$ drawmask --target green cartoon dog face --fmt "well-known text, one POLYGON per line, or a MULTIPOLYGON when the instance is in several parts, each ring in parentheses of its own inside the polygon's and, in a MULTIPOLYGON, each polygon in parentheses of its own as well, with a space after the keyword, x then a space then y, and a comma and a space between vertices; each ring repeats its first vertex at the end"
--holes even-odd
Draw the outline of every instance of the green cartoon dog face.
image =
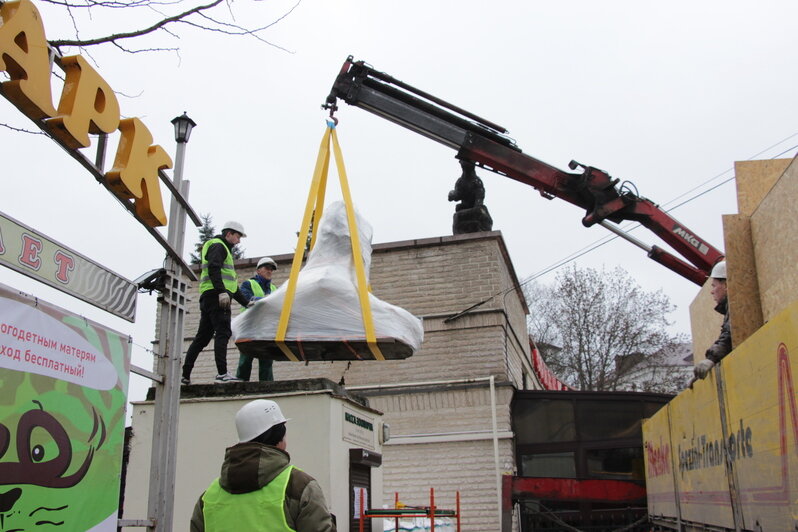
POLYGON ((97 391, 40 376, 3 372, 2 391, 7 391, 6 386, 21 378, 16 389, 18 398, 35 392, 40 399, 20 400, 21 407, 10 412, 0 407, 7 414, 0 418, 0 532, 47 530, 89 530, 101 523, 113 520, 118 504, 118 481, 109 485, 106 473, 120 466, 110 456, 121 457, 121 441, 110 442, 105 416, 115 423, 120 422, 110 411, 111 405, 103 404, 97 391), (54 388, 42 394, 41 387, 45 380, 54 388), (107 453, 109 445, 117 447, 120 452, 107 453), (66 397, 58 388, 70 388, 66 397))
POLYGON ((39 300, 6 289, 0 284, 0 532, 50 530, 102 532, 116 532, 117 524, 127 385, 129 376, 129 339, 117 332, 39 300))

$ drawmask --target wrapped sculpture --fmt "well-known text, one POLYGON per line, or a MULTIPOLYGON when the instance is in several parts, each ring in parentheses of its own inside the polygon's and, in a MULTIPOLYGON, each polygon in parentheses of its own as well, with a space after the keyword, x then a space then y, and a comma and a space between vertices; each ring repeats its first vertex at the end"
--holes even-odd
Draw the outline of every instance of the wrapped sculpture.
MULTIPOLYGON (((296 290, 284 340, 286 346, 297 360, 374 360, 375 355, 368 345, 360 302, 345 206, 343 202, 336 202, 327 207, 319 224, 315 245, 297 279, 296 290)), ((232 326, 234 340, 240 352, 254 357, 275 360, 290 360, 276 343, 277 330, 289 283, 285 282, 276 290, 234 319, 232 326)), ((402 308, 383 301, 368 293, 377 347, 385 359, 405 359, 420 348, 423 338, 422 321, 402 308)), ((370 268, 372 228, 366 221, 356 214, 361 253, 367 277, 370 268)))

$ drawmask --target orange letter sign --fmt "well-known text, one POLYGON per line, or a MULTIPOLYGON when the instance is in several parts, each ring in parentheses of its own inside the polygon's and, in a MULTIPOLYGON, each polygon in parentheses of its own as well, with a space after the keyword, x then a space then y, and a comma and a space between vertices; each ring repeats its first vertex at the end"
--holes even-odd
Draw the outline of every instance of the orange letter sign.
POLYGON ((161 146, 152 145, 153 138, 146 126, 137 118, 123 119, 119 125, 121 135, 113 168, 106 175, 108 183, 115 195, 123 200, 134 199, 136 214, 151 227, 166 225, 167 219, 163 205, 158 174, 158 170, 172 167, 172 160, 161 146))
POLYGON ((46 121, 48 128, 55 137, 72 149, 90 146, 89 134, 111 133, 116 130, 120 119, 120 108, 117 98, 110 86, 82 56, 69 56, 62 59, 61 64, 67 74, 56 117, 46 121))
POLYGON ((0 69, 7 72, 12 80, 0 84, 0 92, 26 115, 35 120, 52 116, 56 113, 52 101, 50 78, 51 73, 48 48, 43 25, 37 10, 29 0, 4 2, 0 8, 0 69))

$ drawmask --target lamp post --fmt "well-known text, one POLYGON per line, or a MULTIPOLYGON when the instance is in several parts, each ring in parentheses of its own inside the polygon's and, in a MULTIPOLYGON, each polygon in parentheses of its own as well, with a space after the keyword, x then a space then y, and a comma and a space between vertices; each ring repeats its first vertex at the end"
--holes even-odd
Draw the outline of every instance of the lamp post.
MULTIPOLYGON (((175 187, 184 198, 188 196, 188 181, 184 186, 182 178, 185 156, 185 149, 193 129, 197 124, 185 113, 171 120, 174 127, 176 146, 173 180, 175 187)), ((183 250, 185 229, 185 210, 181 208, 179 203, 173 199, 170 208, 170 221, 179 223, 170 223, 168 233, 168 243, 182 255, 183 250)))
POLYGON ((197 124, 184 112, 182 115, 171 120, 171 122, 174 126, 175 130, 175 139, 178 144, 184 144, 188 142, 192 130, 197 124))
MULTIPOLYGON (((180 377, 187 284, 179 262, 167 255, 164 263, 165 275, 165 285, 160 298, 158 347, 159 355, 156 361, 156 373, 162 379, 155 382, 155 396, 148 510, 151 521, 149 529, 161 531, 171 530, 174 512, 174 491, 175 487, 180 389, 180 377)), ((189 182, 182 179, 186 145, 196 124, 185 112, 171 121, 175 130, 176 149, 173 179, 174 187, 184 199, 188 196, 189 182)), ((168 244, 180 257, 183 253, 186 215, 186 209, 174 196, 171 202, 167 240, 168 244)))

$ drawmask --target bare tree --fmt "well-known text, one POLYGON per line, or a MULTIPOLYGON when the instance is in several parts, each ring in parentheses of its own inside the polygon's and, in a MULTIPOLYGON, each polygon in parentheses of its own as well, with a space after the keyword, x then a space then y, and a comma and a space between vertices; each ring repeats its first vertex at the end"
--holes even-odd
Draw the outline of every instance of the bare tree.
MULTIPOLYGON (((71 29, 68 34, 48 39, 57 63, 61 56, 76 53, 87 56, 93 61, 90 50, 103 46, 110 46, 122 53, 165 52, 179 53, 181 35, 188 31, 207 32, 231 37, 252 38, 264 44, 289 53, 293 52, 264 38, 266 31, 289 15, 302 1, 298 0, 283 12, 275 13, 271 3, 258 0, 242 0, 238 6, 264 5, 269 11, 254 17, 249 12, 246 20, 269 21, 258 25, 237 22, 234 0, 215 0, 205 3, 195 0, 40 0, 36 7, 69 22, 71 29)), ((40 131, 33 131, 4 122, 0 126, 12 131, 31 134, 45 134, 40 131)), ((9 77, 8 72, 0 72, 0 83, 9 77)), ((0 6, 6 1, 0 0, 0 6)))
POLYGON ((683 336, 669 334, 667 315, 675 309, 662 291, 646 292, 630 278, 629 274, 620 267, 610 271, 572 266, 558 274, 554 286, 533 285, 524 287, 530 308, 529 331, 537 344, 547 365, 566 384, 580 390, 605 390, 634 389, 652 391, 676 391, 682 384, 681 374, 672 384, 667 369, 663 374, 646 372, 642 368, 661 366, 664 359, 680 342, 684 342, 683 336), (633 375, 644 375, 636 380, 633 375))
POLYGON ((41 0, 47 5, 60 9, 65 17, 71 21, 72 35, 51 39, 50 44, 60 52, 67 47, 85 48, 102 45, 112 45, 125 52, 133 53, 151 51, 176 50, 180 47, 165 44, 153 46, 149 44, 140 47, 134 44, 146 36, 156 36, 169 37, 171 42, 177 42, 180 30, 188 28, 232 36, 243 36, 256 39, 267 45, 289 51, 263 37, 264 32, 291 13, 299 4, 299 0, 286 12, 261 25, 238 24, 233 10, 234 4, 232 0, 214 0, 205 4, 192 0, 41 0), (104 32, 97 35, 86 35, 85 27, 95 28, 97 24, 89 24, 96 17, 112 21, 113 28, 103 28, 104 32), (130 27, 131 20, 145 20, 130 27), (134 14, 143 14, 142 17, 130 16, 134 14))

